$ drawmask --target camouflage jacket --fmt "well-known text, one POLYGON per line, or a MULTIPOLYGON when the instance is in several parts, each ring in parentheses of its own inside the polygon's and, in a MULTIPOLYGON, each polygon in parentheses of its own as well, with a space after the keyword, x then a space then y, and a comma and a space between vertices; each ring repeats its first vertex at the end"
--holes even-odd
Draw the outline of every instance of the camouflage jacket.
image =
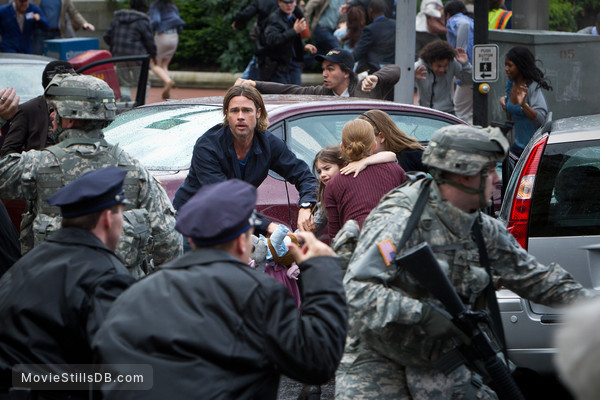
MULTIPOLYGON (((399 243, 424 179, 390 191, 367 218, 344 279, 345 288, 350 308, 350 327, 347 351, 365 345, 402 365, 427 366, 454 346, 451 340, 437 340, 428 337, 420 326, 422 305, 425 301, 443 308, 407 271, 397 269, 393 262, 387 267, 380 248, 388 238, 395 247, 399 243)), ((557 264, 541 265, 521 247, 500 222, 480 212, 466 213, 441 198, 437 185, 432 182, 426 207, 415 229, 402 249, 396 249, 398 255, 424 241, 429 243, 436 257, 463 301, 474 306, 482 304, 480 298, 489 280, 488 274, 480 264, 478 248, 472 236, 472 226, 479 217, 494 278, 498 278, 501 284, 523 297, 542 304, 551 305, 567 303, 579 297, 593 295, 573 279, 571 275, 557 264)))
POLYGON ((34 150, 18 154, 10 154, 0 160, 0 198, 26 199, 26 206, 21 225, 21 246, 23 256, 43 240, 51 232, 60 228, 60 208, 48 206, 46 199, 62 187, 76 179, 88 170, 101 168, 110 165, 116 165, 128 171, 124 184, 124 189, 128 199, 132 204, 127 206, 124 215, 124 230, 116 252, 133 275, 138 278, 149 272, 140 262, 150 252, 155 265, 160 265, 182 254, 182 236, 174 230, 175 222, 175 213, 165 191, 153 176, 133 158, 116 146, 111 145, 104 141, 101 130, 87 132, 82 130, 70 129, 62 132, 59 138, 59 144, 40 151, 34 150))

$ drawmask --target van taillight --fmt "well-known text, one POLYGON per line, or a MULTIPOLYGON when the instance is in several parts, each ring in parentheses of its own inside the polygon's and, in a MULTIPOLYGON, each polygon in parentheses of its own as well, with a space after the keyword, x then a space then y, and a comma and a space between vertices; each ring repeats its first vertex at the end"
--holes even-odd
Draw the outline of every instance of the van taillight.
POLYGON ((527 250, 528 228, 532 197, 536 175, 543 151, 548 139, 548 135, 544 135, 534 146, 528 157, 519 177, 518 186, 513 198, 507 228, 513 235, 521 246, 527 250))

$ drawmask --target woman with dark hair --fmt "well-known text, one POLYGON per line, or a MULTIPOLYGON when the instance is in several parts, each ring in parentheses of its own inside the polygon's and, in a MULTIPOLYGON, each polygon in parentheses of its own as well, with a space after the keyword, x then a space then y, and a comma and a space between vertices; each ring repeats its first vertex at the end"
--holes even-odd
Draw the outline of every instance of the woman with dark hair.
POLYGON ((175 85, 175 81, 169 77, 168 66, 178 46, 178 37, 182 30, 185 23, 180 17, 177 6, 170 0, 156 0, 151 3, 149 13, 151 26, 155 33, 155 39, 157 47, 157 54, 156 61, 151 63, 152 71, 163 81, 164 87, 161 98, 166 99, 170 97, 170 89, 175 85))
POLYGON ((508 79, 506 86, 506 95, 500 98, 500 103, 507 115, 513 122, 514 143, 510 146, 509 159, 509 165, 513 168, 521 154, 536 130, 544 123, 548 112, 547 104, 542 89, 552 90, 543 73, 536 65, 536 60, 530 50, 521 46, 517 46, 510 49, 505 57, 505 72, 508 79))
POLYGON ((365 9, 361 6, 354 6, 349 8, 347 13, 346 30, 346 34, 341 40, 345 48, 354 49, 358 43, 363 29, 366 25, 366 16, 365 9))
MULTIPOLYGON (((355 177, 348 175, 339 174, 330 179, 325 187, 324 194, 327 213, 329 235, 332 239, 349 219, 355 219, 361 228, 367 216, 383 196, 392 189, 404 183, 407 179, 405 173, 397 163, 392 161, 368 166, 365 170, 355 177)), ((357 119, 347 122, 342 131, 342 140, 341 147, 344 158, 348 161, 358 161, 366 158, 373 153, 376 145, 372 126, 364 120, 357 119)))
POLYGON ((388 114, 380 110, 374 109, 364 113, 357 118, 370 122, 374 130, 376 142, 375 154, 384 151, 389 151, 394 153, 400 166, 406 171, 419 171, 428 172, 427 168, 422 164, 421 159, 424 148, 416 139, 408 136, 403 132, 389 116, 388 114))
POLYGON ((454 79, 455 77, 466 83, 472 83, 471 73, 472 68, 465 50, 459 47, 455 50, 447 41, 433 41, 428 44, 421 50, 420 58, 415 64, 415 82, 418 92, 418 99, 419 105, 435 109, 455 115, 455 109, 453 100, 454 88, 454 79))

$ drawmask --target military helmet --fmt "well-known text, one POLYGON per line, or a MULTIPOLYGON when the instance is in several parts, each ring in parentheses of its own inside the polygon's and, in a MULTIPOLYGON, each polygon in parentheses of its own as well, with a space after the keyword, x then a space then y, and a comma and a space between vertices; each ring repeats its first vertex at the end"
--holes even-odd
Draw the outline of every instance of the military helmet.
POLYGON ((54 104, 57 113, 60 117, 65 118, 83 120, 100 120, 111 121, 115 119, 116 111, 116 106, 114 92, 105 81, 88 75, 59 74, 54 77, 48 86, 45 91, 45 96, 48 102, 54 104))
POLYGON ((490 127, 485 128, 462 125, 450 125, 442 128, 434 132, 423 154, 422 162, 431 169, 436 169, 467 176, 474 176, 490 165, 503 160, 506 156, 510 144, 499 129, 490 127))

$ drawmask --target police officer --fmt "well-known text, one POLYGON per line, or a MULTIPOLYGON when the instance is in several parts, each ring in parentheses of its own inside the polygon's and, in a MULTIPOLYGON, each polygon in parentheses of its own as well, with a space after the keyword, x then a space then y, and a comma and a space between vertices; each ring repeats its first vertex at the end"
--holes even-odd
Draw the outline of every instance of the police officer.
POLYGON ((57 127, 53 134, 57 144, 40 151, 33 150, 23 153, 9 154, 0 161, 0 197, 23 199, 27 201, 26 210, 21 225, 21 248, 24 255, 43 241, 48 234, 60 227, 60 216, 57 208, 48 205, 45 200, 63 186, 73 181, 88 170, 113 165, 124 169, 128 172, 124 182, 124 190, 131 204, 127 205, 124 215, 124 233, 116 251, 135 278, 152 271, 152 265, 146 262, 150 253, 156 266, 177 257, 182 251, 182 238, 174 229, 175 222, 174 211, 164 190, 153 176, 133 158, 119 148, 106 142, 101 130, 115 118, 116 105, 112 89, 103 81, 92 76, 59 74, 52 79, 45 92, 48 103, 55 111, 55 123, 57 127))
POLYGON ((342 274, 333 250, 309 233, 300 232, 295 235, 305 242, 301 249, 294 245, 290 248, 302 271, 304 297, 300 317, 295 302, 283 285, 270 277, 249 268, 248 263, 252 248, 251 235, 259 219, 255 217, 256 189, 248 183, 234 179, 202 187, 180 210, 176 229, 189 238, 193 250, 137 283, 122 295, 114 305, 94 340, 93 347, 99 364, 150 364, 153 369, 153 387, 150 391, 114 390, 120 388, 118 383, 106 386, 111 396, 120 399, 211 398, 244 399, 276 399, 279 380, 282 373, 301 382, 319 384, 327 382, 332 376, 340 360, 347 329, 347 311, 341 279, 342 274))
MULTIPOLYGON (((129 204, 123 191, 123 184, 127 171, 113 166, 98 170, 89 172, 48 198, 49 204, 60 207, 62 217, 62 228, 53 233, 47 240, 19 260, 0 280, 0 377, 0 399, 6 393, 11 385, 11 370, 17 364, 92 364, 91 342, 114 299, 135 280, 114 253, 122 228, 124 207, 129 204)), ((87 393, 83 392, 82 397, 87 399, 87 393)))
MULTIPOLYGON (((422 242, 427 242, 462 300, 474 309, 483 309, 491 306, 484 294, 491 278, 482 261, 487 257, 491 274, 505 287, 534 302, 549 305, 568 303, 580 298, 593 296, 557 264, 542 265, 526 252, 500 222, 483 213, 481 209, 489 206, 493 190, 500 179, 494 167, 505 157, 509 144, 497 128, 480 128, 457 125, 443 128, 435 132, 423 156, 423 163, 429 167, 433 180, 425 179, 392 190, 371 213, 364 226, 344 280, 350 311, 350 332, 342 364, 336 376, 336 398, 421 399, 446 399, 457 398, 497 399, 496 394, 456 355, 454 339, 460 337, 454 324, 438 310, 444 307, 406 271, 397 269, 393 262, 394 254, 401 254, 422 242), (420 204, 423 208, 406 240, 400 243, 412 213, 417 213, 420 204), (477 247, 478 236, 482 241, 482 250, 477 247)), ((494 299, 494 286, 489 286, 494 299)))

